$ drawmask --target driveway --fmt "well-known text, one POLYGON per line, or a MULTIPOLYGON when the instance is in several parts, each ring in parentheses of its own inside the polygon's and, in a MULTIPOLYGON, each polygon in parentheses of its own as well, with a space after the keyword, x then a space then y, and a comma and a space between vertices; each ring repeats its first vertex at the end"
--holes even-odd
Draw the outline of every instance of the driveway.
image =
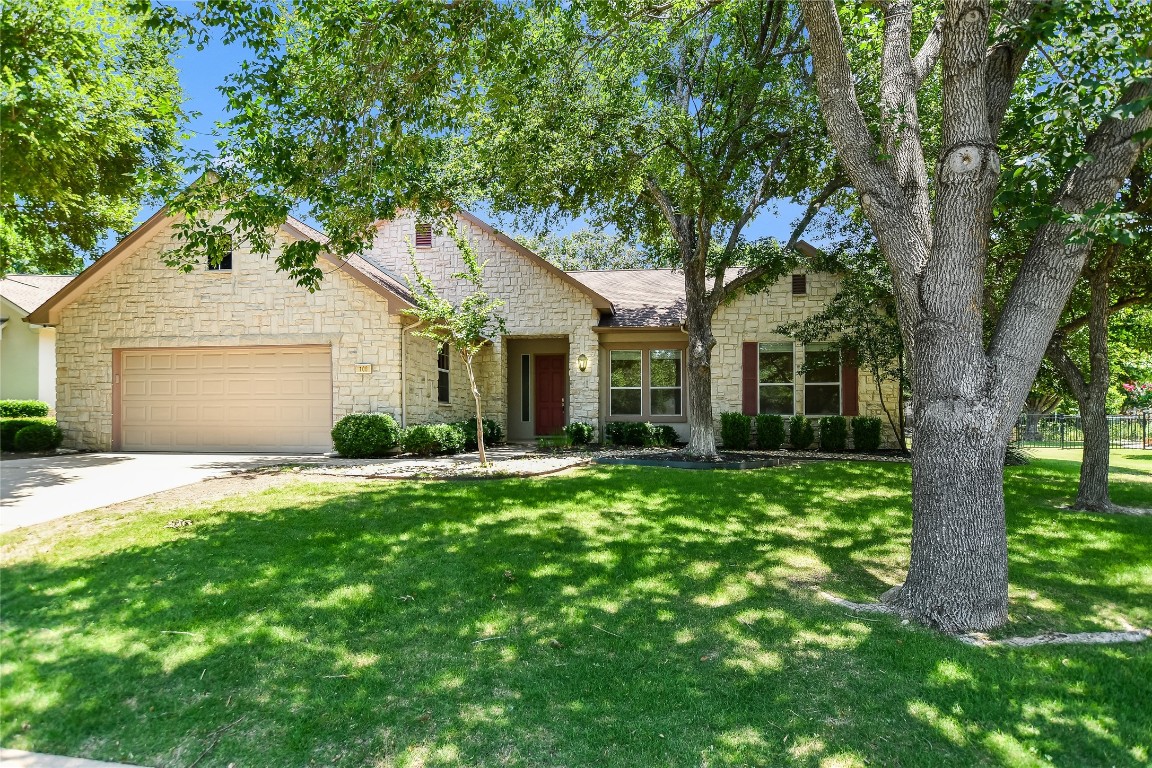
POLYGON ((129 500, 242 470, 283 463, 317 463, 325 461, 323 456, 243 454, 99 453, 7 460, 0 463, 0 532, 6 531, 129 500))

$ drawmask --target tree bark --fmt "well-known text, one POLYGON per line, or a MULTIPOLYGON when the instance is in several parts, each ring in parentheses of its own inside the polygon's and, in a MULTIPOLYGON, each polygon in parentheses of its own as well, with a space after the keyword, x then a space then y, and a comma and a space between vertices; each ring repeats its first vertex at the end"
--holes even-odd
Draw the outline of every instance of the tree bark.
POLYGON ((687 411, 690 436, 684 453, 692 458, 707 459, 718 456, 712 406, 712 380, 711 355, 716 343, 712 330, 712 317, 715 307, 707 289, 706 263, 704 258, 696 258, 694 253, 692 258, 685 258, 684 272, 686 296, 686 329, 688 333, 687 367, 687 411))
POLYGON ((464 357, 464 363, 468 376, 472 395, 474 399, 476 422, 476 434, 480 466, 487 466, 486 453, 486 449, 484 441, 481 396, 476 381, 473 368, 473 361, 471 357, 464 357))

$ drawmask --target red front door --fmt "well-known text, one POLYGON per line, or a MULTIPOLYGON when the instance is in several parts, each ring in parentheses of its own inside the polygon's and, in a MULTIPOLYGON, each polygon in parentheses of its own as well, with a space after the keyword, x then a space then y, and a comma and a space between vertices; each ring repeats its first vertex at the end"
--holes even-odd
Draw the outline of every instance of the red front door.
POLYGON ((535 435, 553 435, 559 433, 565 424, 566 359, 564 355, 536 355, 534 359, 535 363, 535 435))

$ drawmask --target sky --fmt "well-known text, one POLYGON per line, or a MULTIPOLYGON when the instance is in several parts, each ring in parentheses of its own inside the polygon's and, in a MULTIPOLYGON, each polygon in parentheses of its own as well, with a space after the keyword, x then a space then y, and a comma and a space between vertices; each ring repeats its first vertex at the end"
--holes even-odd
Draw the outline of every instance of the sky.
MULTIPOLYGON (((190 46, 182 52, 176 63, 186 96, 185 108, 187 112, 198 113, 189 123, 188 131, 191 135, 186 144, 189 149, 197 151, 212 151, 222 134, 216 124, 227 120, 226 101, 218 89, 228 74, 237 71, 248 52, 239 44, 226 45, 214 38, 205 49, 199 51, 190 46)), ((792 223, 802 212, 801 208, 782 201, 777 211, 767 210, 746 226, 746 236, 752 239, 769 236, 784 240, 788 237, 792 223)), ((502 229, 511 229, 505 222, 494 216, 481 205, 473 208, 472 212, 502 229)), ((141 209, 136 221, 141 222, 153 214, 159 206, 151 205, 141 209)), ((564 227, 561 232, 577 229, 587 225, 578 219, 564 227)))

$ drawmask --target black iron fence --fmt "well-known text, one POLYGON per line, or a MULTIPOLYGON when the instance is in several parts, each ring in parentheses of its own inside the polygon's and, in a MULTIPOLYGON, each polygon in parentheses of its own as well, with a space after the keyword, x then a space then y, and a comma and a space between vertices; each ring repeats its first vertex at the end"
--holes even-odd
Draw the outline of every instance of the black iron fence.
MULTIPOLYGON (((1022 414, 1014 429, 1013 442, 1023 447, 1082 447, 1084 438, 1080 415, 1052 415, 1022 414)), ((1152 417, 1146 413, 1135 415, 1111 415, 1107 417, 1110 443, 1113 448, 1140 449, 1152 449, 1152 417)))

